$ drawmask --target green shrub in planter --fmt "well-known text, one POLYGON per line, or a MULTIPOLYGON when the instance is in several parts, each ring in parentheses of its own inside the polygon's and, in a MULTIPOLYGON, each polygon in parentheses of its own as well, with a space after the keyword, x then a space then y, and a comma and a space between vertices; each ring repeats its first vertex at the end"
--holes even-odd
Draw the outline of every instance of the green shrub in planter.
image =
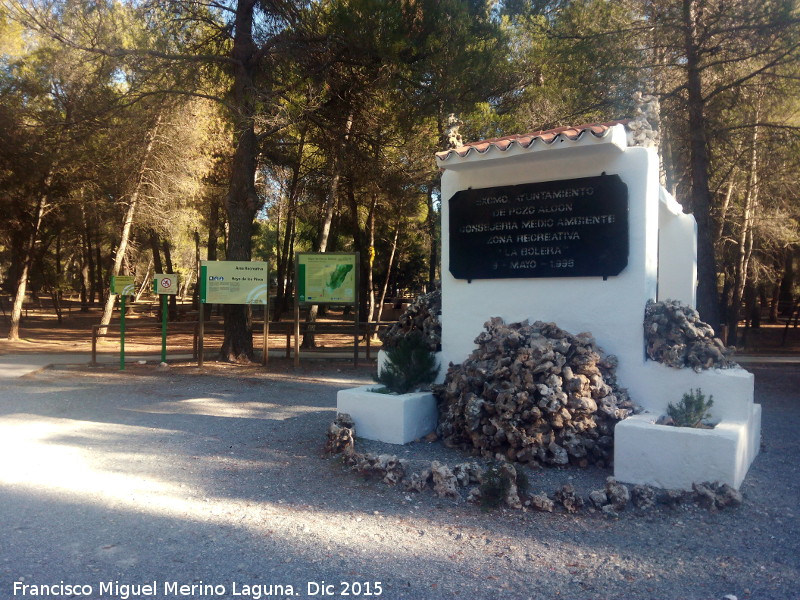
POLYGON ((667 414, 673 421, 675 426, 682 427, 692 427, 697 428, 702 426, 702 421, 708 419, 710 416, 709 410, 713 404, 713 396, 709 396, 707 401, 700 388, 696 390, 691 390, 683 395, 682 400, 676 405, 669 403, 667 410, 667 414))
POLYGON ((392 393, 403 394, 414 391, 419 391, 428 386, 435 380, 439 370, 435 355, 429 350, 426 342, 421 332, 413 331, 403 337, 394 348, 386 350, 386 361, 378 376, 376 377, 376 381, 382 384, 392 393))

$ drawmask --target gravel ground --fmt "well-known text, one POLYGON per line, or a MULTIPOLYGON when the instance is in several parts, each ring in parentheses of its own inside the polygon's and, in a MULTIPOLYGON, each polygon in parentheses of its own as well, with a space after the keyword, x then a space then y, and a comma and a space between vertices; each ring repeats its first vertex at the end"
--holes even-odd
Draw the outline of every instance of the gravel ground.
MULTIPOLYGON (((370 372, 330 362, 293 371, 276 362, 269 371, 210 365, 203 373, 190 366, 158 370, 150 364, 125 371, 76 369, 49 370, 0 386, 0 524, 0 597, 181 598, 243 598, 528 599, 721 599, 731 594, 739 599, 800 599, 800 527, 797 516, 800 493, 800 370, 795 366, 755 366, 757 401, 763 405, 763 448, 743 485, 744 505, 714 513, 694 506, 638 512, 630 509, 615 520, 584 510, 577 515, 503 510, 484 512, 475 506, 436 498, 428 491, 416 496, 348 472, 339 460, 322 456, 325 432, 334 415, 336 390, 370 381, 370 372), (45 595, 31 586, 58 585, 90 586, 45 595)), ((568 469, 529 470, 532 492, 552 492, 569 481, 584 495, 602 486, 608 471, 568 469)), ((415 461, 463 462, 467 457, 434 442, 399 447, 360 441, 359 451, 390 452, 415 461)))

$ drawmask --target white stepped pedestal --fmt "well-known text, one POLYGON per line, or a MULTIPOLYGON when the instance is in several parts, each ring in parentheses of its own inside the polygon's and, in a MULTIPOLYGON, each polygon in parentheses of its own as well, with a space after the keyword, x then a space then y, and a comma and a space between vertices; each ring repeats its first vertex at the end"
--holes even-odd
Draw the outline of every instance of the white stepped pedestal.
POLYGON ((717 369, 696 373, 690 369, 677 370, 655 363, 650 363, 645 366, 648 375, 649 403, 642 399, 648 412, 630 417, 618 423, 615 428, 614 476, 620 481, 635 484, 644 484, 667 489, 691 489, 692 482, 719 481, 738 489, 759 450, 761 423, 761 406, 753 403, 753 375, 742 369, 717 369), (707 396, 714 396, 710 419, 718 424, 712 429, 699 429, 655 424, 658 417, 666 412, 667 398, 677 405, 683 393, 699 388, 707 396))

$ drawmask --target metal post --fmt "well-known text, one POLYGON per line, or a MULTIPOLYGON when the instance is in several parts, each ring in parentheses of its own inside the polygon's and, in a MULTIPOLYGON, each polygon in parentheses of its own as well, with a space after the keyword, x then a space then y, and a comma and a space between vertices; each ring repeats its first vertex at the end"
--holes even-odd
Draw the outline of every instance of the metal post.
POLYGON ((201 301, 199 304, 199 319, 198 326, 199 334, 198 338, 197 349, 198 367, 203 367, 204 351, 204 303, 201 301))
POLYGON ((125 316, 126 307, 125 309, 125 301, 126 297, 124 294, 120 296, 120 371, 125 369, 125 316))
MULTIPOLYGON (((355 305, 354 326, 354 368, 358 368, 359 354, 359 346, 360 338, 359 334, 360 316, 360 307, 357 300, 355 305)), ((358 292, 356 292, 356 298, 358 298, 358 292)))
POLYGON ((299 340, 300 332, 300 306, 298 294, 295 292, 294 329, 294 366, 299 368, 300 361, 299 350, 300 344, 299 340))
POLYGON ((359 356, 359 336, 360 314, 360 253, 355 253, 354 293, 355 291, 354 300, 354 330, 354 368, 358 368, 359 356))
POLYGON ((92 325, 92 353, 91 366, 97 366, 97 337, 98 329, 96 325, 92 325))
POLYGON ((161 362, 166 364, 166 355, 167 333, 167 321, 168 305, 167 301, 168 299, 166 294, 161 294, 161 298, 162 322, 162 341, 161 362))
POLYGON ((265 283, 266 287, 265 296, 264 312, 263 345, 263 358, 262 362, 263 366, 267 366, 269 355, 269 309, 270 305, 269 290, 269 270, 268 265, 265 271, 265 283))

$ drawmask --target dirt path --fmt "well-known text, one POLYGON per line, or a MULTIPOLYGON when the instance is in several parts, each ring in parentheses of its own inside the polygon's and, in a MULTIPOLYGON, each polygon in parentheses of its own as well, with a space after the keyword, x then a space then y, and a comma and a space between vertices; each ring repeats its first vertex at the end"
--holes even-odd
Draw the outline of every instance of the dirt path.
MULTIPOLYGON (((336 390, 369 380, 370 371, 354 371, 345 363, 329 362, 285 373, 218 365, 203 371, 188 366, 159 371, 147 366, 120 373, 113 370, 49 370, 0 387, 0 508, 4 532, 0 553, 0 597, 13 597, 13 585, 72 584, 92 586, 92 598, 123 599, 122 587, 99 596, 100 584, 156 585, 158 594, 139 598, 276 598, 497 599, 720 599, 727 594, 750 599, 794 598, 800 574, 800 530, 797 515, 800 492, 800 446, 795 435, 800 423, 800 374, 795 367, 756 367, 757 399, 764 407, 764 448, 743 485, 744 506, 715 513, 689 505, 673 511, 625 512, 617 521, 584 511, 576 515, 502 510, 486 513, 475 506, 437 499, 428 492, 416 495, 349 473, 339 461, 321 456, 324 431, 334 415, 336 390), (213 585, 180 595, 174 585, 213 585)), ((569 481, 582 493, 601 486, 607 472, 599 470, 549 469, 529 473, 535 491, 552 491, 569 481)), ((435 443, 396 447, 365 443, 362 449, 399 452, 416 460, 437 459, 453 464, 466 458, 435 443)))

